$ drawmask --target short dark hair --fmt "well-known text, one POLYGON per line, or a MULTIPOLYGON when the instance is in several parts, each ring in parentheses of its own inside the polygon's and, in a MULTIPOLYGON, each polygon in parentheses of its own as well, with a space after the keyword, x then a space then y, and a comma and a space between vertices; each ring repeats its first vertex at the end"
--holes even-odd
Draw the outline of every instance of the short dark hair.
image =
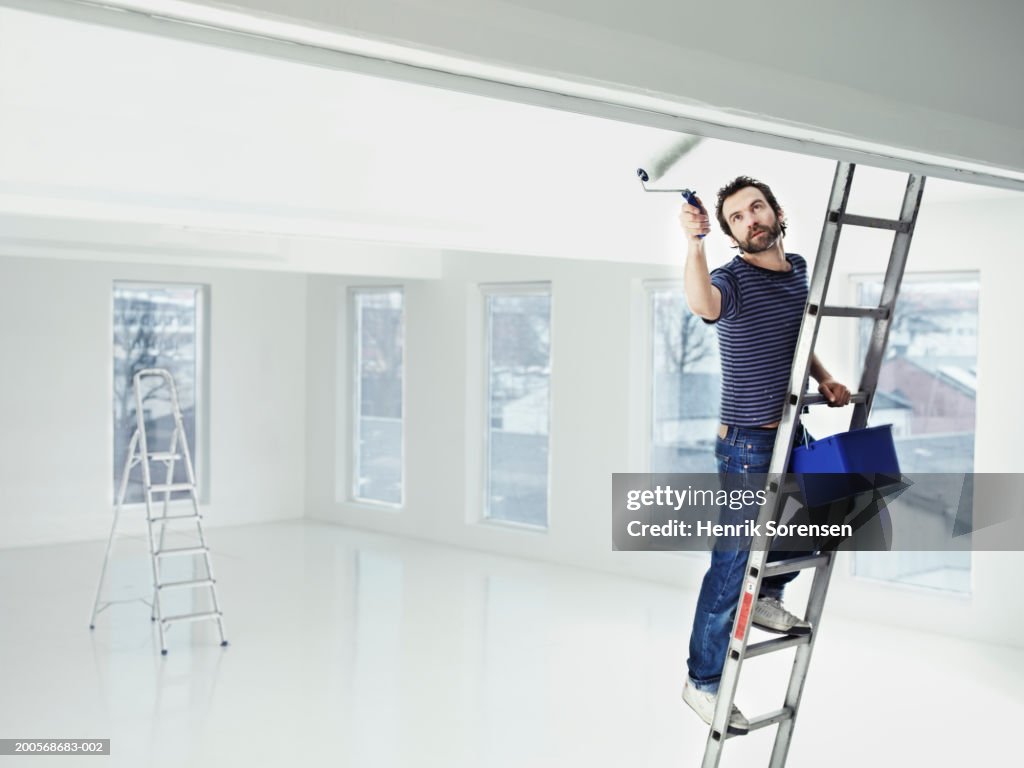
MULTIPOLYGON (((716 211, 716 217, 721 228, 726 235, 735 239, 723 214, 723 204, 726 199, 744 188, 753 187, 761 191, 777 218, 782 216, 782 209, 771 189, 767 184, 745 175, 737 177, 720 189, 717 194, 716 211)), ((780 221, 780 227, 784 236, 786 231, 785 221, 780 221)))

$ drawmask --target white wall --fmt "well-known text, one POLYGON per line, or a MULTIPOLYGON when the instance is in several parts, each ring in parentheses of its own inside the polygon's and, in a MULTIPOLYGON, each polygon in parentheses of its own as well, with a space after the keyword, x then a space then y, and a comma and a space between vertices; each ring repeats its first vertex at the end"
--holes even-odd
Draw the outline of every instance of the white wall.
MULTIPOLYGON (((319 33, 336 32, 348 36, 343 49, 516 82, 534 75, 569 83, 557 92, 597 92, 665 98, 691 115, 714 115, 712 122, 735 126, 747 117, 777 124, 776 134, 816 128, 832 135, 1024 171, 1024 103, 1012 97, 1024 57, 1017 35, 1024 26, 1024 6, 1012 0, 986 0, 972 4, 932 0, 796 3, 778 2, 769 6, 750 0, 722 4, 645 0, 627 4, 579 0, 352 0, 340 4, 326 0, 207 0, 175 7, 169 12, 245 29, 245 17, 211 17, 205 9, 231 10, 280 21, 295 21, 319 33)), ((146 9, 160 5, 152 0, 119 0, 113 5, 146 9)))
MULTIPOLYGON (((446 254, 442 280, 405 282, 407 373, 406 508, 396 512, 335 499, 337 470, 349 463, 349 320, 345 305, 348 286, 371 283, 334 277, 311 277, 309 289, 309 407, 307 509, 311 518, 520 556, 628 574, 679 584, 696 585, 705 568, 702 558, 673 554, 612 552, 610 546, 610 485, 612 472, 642 471, 646 422, 641 280, 679 277, 678 269, 496 255, 446 254), (552 281, 551 489, 548 533, 477 522, 482 492, 483 375, 481 282, 552 281)), ((1015 329, 1024 325, 1024 304, 1013 297, 1024 276, 1020 247, 1004 243, 1009 221, 1022 220, 1024 200, 981 201, 923 208, 911 257, 911 271, 981 271, 981 335, 976 470, 1010 472, 1018 469, 1014 446, 1024 420, 1007 387, 1024 373, 1020 356, 1012 353, 1015 329)), ((1024 563, 1024 552, 977 552, 972 562, 973 598, 965 599, 879 585, 851 578, 848 557, 837 565, 830 608, 848 616, 1019 645, 1024 634, 1024 616, 1005 608, 1014 574, 1024 563)), ((889 252, 867 250, 851 232, 833 277, 838 304, 854 273, 875 272, 883 267, 889 252)), ((819 351, 836 373, 854 384, 850 325, 823 332, 819 351)), ((867 206, 851 210, 869 215, 886 213, 867 206)))
POLYGON ((45 544, 107 537, 112 513, 112 282, 116 280, 206 283, 210 289, 209 420, 209 504, 204 507, 210 526, 303 517, 306 349, 295 340, 304 338, 306 279, 304 275, 21 258, 0 256, 0 479, 0 547, 45 544))

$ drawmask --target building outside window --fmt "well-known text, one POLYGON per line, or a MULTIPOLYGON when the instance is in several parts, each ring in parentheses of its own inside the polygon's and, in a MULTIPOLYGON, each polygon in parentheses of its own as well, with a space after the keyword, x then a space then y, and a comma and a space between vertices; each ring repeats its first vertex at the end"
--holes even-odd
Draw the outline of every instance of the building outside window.
MULTIPOLYGON (((974 469, 975 415, 977 383, 979 279, 977 273, 958 275, 906 275, 901 288, 869 425, 891 423, 901 470, 908 475, 931 473, 971 473, 974 469)), ((960 593, 970 593, 970 552, 951 551, 856 552, 854 569, 857 576, 960 593)), ((950 534, 960 498, 931 496, 923 486, 902 496, 901 514, 893 516, 894 535, 915 536, 929 530, 950 534)), ((858 301, 863 306, 878 306, 882 277, 857 279, 858 301)), ((859 336, 860 360, 866 352, 872 323, 862 319, 859 336)))
POLYGON ((352 497, 358 501, 369 501, 400 507, 404 501, 404 296, 401 288, 359 288, 351 293, 354 312, 355 405, 352 497))
MULTIPOLYGON (((204 427, 196 417, 197 411, 202 360, 203 287, 195 285, 146 284, 115 282, 113 288, 113 350, 114 494, 118 493, 130 441, 137 427, 137 409, 133 378, 138 371, 149 368, 166 368, 174 378, 190 453, 197 473, 196 478, 201 488, 203 479, 199 471, 197 429, 204 427)), ((175 426, 169 389, 154 380, 141 394, 148 450, 167 450, 175 426)), ((144 497, 139 470, 134 470, 127 490, 126 503, 143 502, 144 497)), ((188 478, 183 461, 175 462, 173 482, 186 482, 188 478)), ((154 471, 163 473, 162 465, 150 465, 154 471)), ((163 482, 165 475, 161 474, 153 482, 163 482)))
POLYGON ((547 284, 532 286, 484 286, 486 336, 486 425, 484 518, 546 528, 548 521, 550 394, 551 360, 551 289, 547 284))

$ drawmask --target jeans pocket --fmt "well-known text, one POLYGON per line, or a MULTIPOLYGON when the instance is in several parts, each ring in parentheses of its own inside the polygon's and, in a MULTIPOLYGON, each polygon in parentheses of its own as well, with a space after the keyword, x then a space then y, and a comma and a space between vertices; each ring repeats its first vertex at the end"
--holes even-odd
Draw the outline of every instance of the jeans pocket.
POLYGON ((755 449, 748 454, 748 472, 753 473, 768 473, 772 454, 771 448, 766 451, 755 449))

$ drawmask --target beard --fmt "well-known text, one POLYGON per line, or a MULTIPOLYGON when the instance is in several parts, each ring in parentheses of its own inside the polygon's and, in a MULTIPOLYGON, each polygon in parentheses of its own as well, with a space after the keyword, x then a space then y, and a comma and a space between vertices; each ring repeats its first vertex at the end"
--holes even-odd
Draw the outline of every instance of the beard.
POLYGON ((740 250, 749 254, 753 254, 766 251, 775 246, 783 231, 777 217, 770 228, 759 228, 744 241, 740 240, 737 241, 740 250))

